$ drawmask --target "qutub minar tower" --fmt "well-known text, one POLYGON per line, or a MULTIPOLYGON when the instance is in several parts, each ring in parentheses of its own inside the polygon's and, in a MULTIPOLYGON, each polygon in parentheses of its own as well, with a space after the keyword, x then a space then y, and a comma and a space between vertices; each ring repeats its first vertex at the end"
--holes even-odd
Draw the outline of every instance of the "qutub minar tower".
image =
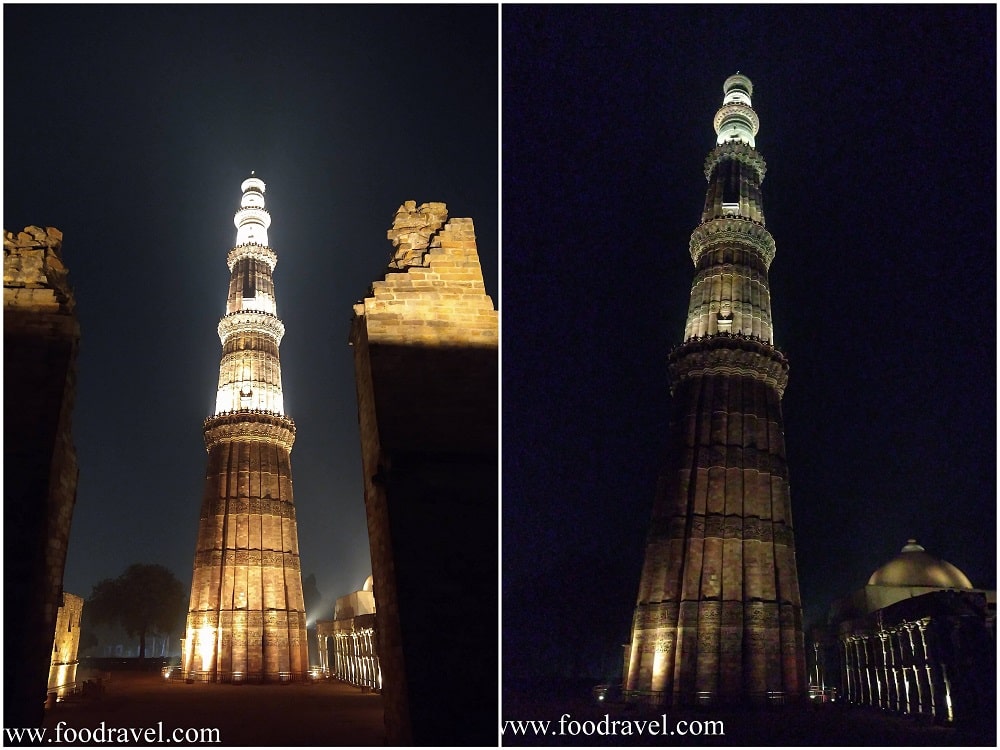
POLYGON ((237 230, 236 242, 227 259, 231 274, 226 313, 217 327, 223 348, 214 416, 204 422, 204 440, 209 455, 195 559, 184 652, 184 674, 190 678, 224 681, 282 681, 304 679, 308 668, 306 625, 289 455, 296 435, 294 422, 284 414, 279 354, 284 327, 277 315, 272 274, 278 258, 268 244, 269 215, 264 202, 265 182, 252 175, 241 184, 242 199, 234 220, 237 230))
POLYGON ((672 406, 666 467, 660 474, 626 661, 624 689, 629 699, 663 705, 781 702, 802 696, 805 682, 801 603, 797 575, 781 406, 788 375, 787 359, 774 345, 767 271, 775 254, 775 242, 765 227, 760 187, 766 164, 754 146, 759 120, 751 105, 752 81, 738 73, 725 80, 723 105, 713 118, 718 142, 704 164, 708 187, 700 225, 691 233, 690 250, 695 269, 683 342, 668 356, 672 406))

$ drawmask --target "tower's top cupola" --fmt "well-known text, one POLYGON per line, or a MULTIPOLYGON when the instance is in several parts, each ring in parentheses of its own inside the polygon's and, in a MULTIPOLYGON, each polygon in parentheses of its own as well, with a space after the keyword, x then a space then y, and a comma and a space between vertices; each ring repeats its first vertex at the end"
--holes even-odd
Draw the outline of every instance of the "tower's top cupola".
POLYGON ((717 136, 717 145, 736 140, 755 148, 755 136, 759 129, 759 120, 752 107, 751 99, 753 88, 752 83, 748 77, 738 72, 726 79, 723 87, 724 97, 723 105, 718 111, 714 119, 714 125, 717 136))
POLYGON ((250 177, 243 181, 241 185, 241 190, 243 193, 252 192, 263 194, 266 189, 265 183, 252 172, 250 177))
POLYGON ((234 223, 237 229, 236 245, 255 244, 268 246, 267 229, 272 221, 265 207, 264 195, 266 188, 265 183, 252 172, 250 177, 244 180, 241 185, 242 196, 239 209, 234 218, 234 223))
POLYGON ((738 101, 737 97, 743 96, 743 102, 750 106, 751 103, 750 98, 753 92, 752 83, 748 77, 738 72, 726 79, 723 89, 725 97, 724 103, 729 103, 732 101, 738 101))

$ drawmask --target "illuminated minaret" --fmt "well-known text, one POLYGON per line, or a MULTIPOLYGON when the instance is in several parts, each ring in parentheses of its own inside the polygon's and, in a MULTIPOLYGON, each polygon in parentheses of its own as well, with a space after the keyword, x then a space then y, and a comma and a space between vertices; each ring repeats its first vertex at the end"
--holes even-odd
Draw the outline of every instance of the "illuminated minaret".
POLYGON ((214 416, 204 422, 204 438, 209 457, 194 566, 183 666, 186 676, 219 681, 301 680, 307 672, 307 636, 290 463, 296 425, 284 412, 278 347, 285 329, 276 312, 272 274, 278 258, 268 244, 269 215, 264 202, 265 182, 252 175, 241 184, 242 199, 234 220, 237 229, 236 242, 227 259, 231 275, 226 313, 217 327, 223 348, 214 416))
POLYGON ((725 80, 723 105, 713 119, 718 143, 705 162, 708 189, 701 221, 691 235, 690 250, 695 269, 683 342, 669 354, 669 369, 672 403, 667 458, 658 483, 626 663, 624 688, 632 700, 667 705, 782 701, 803 695, 805 675, 800 599, 797 575, 781 406, 788 373, 787 358, 774 346, 768 270, 775 253, 774 240, 765 227, 760 188, 766 164, 754 147, 759 120, 751 106, 752 82, 745 76, 737 74, 725 80))

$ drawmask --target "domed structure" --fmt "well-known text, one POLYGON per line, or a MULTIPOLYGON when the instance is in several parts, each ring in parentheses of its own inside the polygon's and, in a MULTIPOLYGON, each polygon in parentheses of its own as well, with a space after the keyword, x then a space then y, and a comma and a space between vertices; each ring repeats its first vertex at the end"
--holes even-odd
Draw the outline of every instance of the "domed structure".
POLYGON ((953 565, 930 554, 915 539, 909 539, 898 555, 875 571, 869 579, 868 585, 962 589, 974 589, 973 585, 961 570, 953 565))
POLYGON ((839 678, 839 697, 854 705, 871 706, 896 713, 918 715, 942 724, 984 720, 990 725, 995 722, 995 644, 996 590, 976 589, 964 573, 955 566, 928 553, 915 539, 909 539, 898 555, 874 571, 865 586, 834 602, 826 626, 812 629, 815 659, 811 667, 815 685, 822 687, 839 678))

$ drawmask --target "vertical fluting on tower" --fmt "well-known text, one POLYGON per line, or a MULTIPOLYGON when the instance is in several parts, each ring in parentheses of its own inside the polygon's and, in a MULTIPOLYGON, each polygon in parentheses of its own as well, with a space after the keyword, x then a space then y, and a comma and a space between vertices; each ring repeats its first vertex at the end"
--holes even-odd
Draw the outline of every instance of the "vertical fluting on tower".
POLYGON ((285 327, 277 317, 272 273, 278 259, 266 240, 270 219, 264 200, 265 183, 253 175, 241 184, 242 200, 234 219, 238 238, 227 259, 231 275, 226 311, 218 326, 222 348, 215 414, 204 421, 204 436, 208 458, 184 648, 184 673, 190 678, 222 681, 303 680, 308 670, 306 625, 289 454, 295 438, 295 423, 284 414, 278 349, 285 327))
POLYGON ((667 460, 659 477, 624 678, 624 689, 631 699, 665 705, 782 701, 802 696, 805 684, 801 604, 797 577, 781 404, 788 374, 787 359, 774 345, 767 272, 776 252, 773 239, 765 227, 760 187, 766 164, 754 147, 759 121, 751 106, 752 84, 747 77, 736 73, 724 83, 724 101, 714 120, 718 143, 706 160, 707 193, 701 222, 691 235, 690 252, 695 267, 683 342, 669 354, 672 401, 667 460))

